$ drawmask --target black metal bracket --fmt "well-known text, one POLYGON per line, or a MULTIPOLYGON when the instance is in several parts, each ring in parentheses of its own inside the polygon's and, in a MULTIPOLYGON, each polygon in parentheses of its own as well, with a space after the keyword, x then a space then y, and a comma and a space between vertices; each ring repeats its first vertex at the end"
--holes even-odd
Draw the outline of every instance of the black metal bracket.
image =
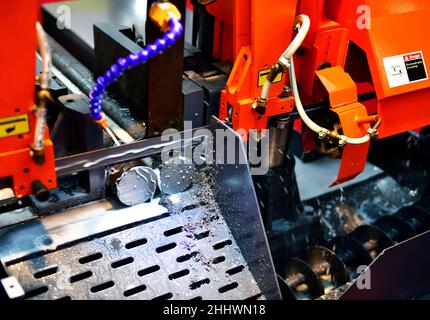
MULTIPOLYGON (((54 143, 56 157, 67 156, 96 150, 103 149, 103 131, 100 126, 90 119, 87 99, 79 95, 66 95, 59 98, 60 113, 52 131, 52 139, 54 143)), ((56 190, 52 190, 50 197, 46 202, 40 202, 32 195, 34 212, 41 215, 95 200, 102 198, 105 193, 105 172, 104 168, 96 168, 87 170, 73 176, 64 177, 59 180, 60 187, 56 190)))

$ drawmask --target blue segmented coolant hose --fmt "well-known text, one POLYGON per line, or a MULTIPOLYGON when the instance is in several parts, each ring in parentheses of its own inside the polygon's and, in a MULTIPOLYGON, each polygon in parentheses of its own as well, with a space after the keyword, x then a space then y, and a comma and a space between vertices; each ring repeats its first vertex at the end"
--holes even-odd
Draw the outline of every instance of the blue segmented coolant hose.
POLYGON ((178 17, 172 17, 169 21, 169 30, 163 37, 158 39, 152 44, 147 45, 146 48, 135 54, 131 54, 124 58, 119 58, 118 61, 107 70, 104 75, 99 77, 93 87, 92 91, 89 95, 90 99, 90 114, 93 119, 98 122, 102 121, 104 117, 102 111, 102 97, 109 85, 117 81, 122 76, 125 71, 134 67, 140 64, 145 63, 150 59, 165 51, 169 47, 173 45, 178 39, 182 37, 183 31, 183 27, 178 17))

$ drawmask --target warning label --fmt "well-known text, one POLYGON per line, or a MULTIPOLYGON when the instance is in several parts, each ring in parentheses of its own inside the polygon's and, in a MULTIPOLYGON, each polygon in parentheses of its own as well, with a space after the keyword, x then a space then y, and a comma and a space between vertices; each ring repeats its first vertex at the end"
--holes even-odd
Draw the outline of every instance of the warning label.
POLYGON ((384 58, 383 61, 389 84, 389 87, 392 88, 402 86, 416 82, 426 80, 428 79, 428 76, 425 63, 424 58, 422 51, 411 53, 390 57, 384 58))
POLYGON ((28 115, 24 114, 26 115, 22 115, 14 117, 0 119, 0 138, 10 137, 11 136, 28 133, 30 131, 28 115))
MULTIPOLYGON (((270 72, 270 69, 266 69, 259 72, 258 83, 258 87, 260 87, 264 86, 264 84, 270 72)), ((277 83, 282 81, 282 79, 283 73, 279 73, 273 82, 273 83, 277 83)))

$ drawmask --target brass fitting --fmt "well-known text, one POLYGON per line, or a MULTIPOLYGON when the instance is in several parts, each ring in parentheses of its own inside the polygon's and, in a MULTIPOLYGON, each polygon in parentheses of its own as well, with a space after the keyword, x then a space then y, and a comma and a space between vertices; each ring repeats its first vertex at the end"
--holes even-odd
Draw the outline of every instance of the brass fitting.
POLYGON ((108 125, 106 117, 104 113, 102 113, 102 119, 98 120, 96 120, 94 121, 98 124, 104 129, 108 128, 108 125))
POLYGON ((379 135, 379 131, 378 130, 382 123, 382 119, 379 116, 375 119, 377 120, 375 124, 372 128, 368 130, 368 134, 369 134, 371 139, 373 140, 377 140, 379 135))
POLYGON ((167 2, 155 2, 151 7, 149 14, 150 19, 164 32, 168 31, 170 27, 169 22, 171 18, 176 18, 181 19, 181 14, 174 4, 167 2))
MULTIPOLYGON (((45 89, 41 89, 37 94, 38 101, 35 107, 30 110, 35 113, 39 122, 42 117, 42 123, 45 127, 48 103, 50 102, 53 103, 53 99, 49 90, 45 89)), ((30 155, 33 160, 37 165, 42 166, 44 165, 46 160, 45 157, 45 151, 43 141, 41 146, 37 145, 34 143, 30 145, 30 155)), ((44 134, 42 134, 43 139, 44 134)))
POLYGON ((327 135, 329 135, 327 136, 333 139, 340 139, 340 136, 337 130, 332 130, 334 131, 330 131, 327 135))
POLYGON ((42 108, 46 108, 47 107, 47 103, 48 101, 53 102, 53 99, 49 90, 43 89, 38 92, 38 98, 39 102, 36 107, 36 109, 42 108))

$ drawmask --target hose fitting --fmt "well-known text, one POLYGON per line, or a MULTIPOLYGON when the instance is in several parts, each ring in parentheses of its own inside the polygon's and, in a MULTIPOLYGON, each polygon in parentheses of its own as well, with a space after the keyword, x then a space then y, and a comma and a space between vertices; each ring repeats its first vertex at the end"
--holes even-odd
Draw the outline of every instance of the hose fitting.
POLYGON ((46 126, 47 112, 47 106, 49 102, 52 102, 52 98, 50 93, 48 90, 42 89, 38 94, 38 103, 33 110, 36 116, 36 123, 34 139, 33 143, 30 146, 30 155, 34 161, 37 165, 42 166, 45 162, 45 156, 44 143, 46 126))

